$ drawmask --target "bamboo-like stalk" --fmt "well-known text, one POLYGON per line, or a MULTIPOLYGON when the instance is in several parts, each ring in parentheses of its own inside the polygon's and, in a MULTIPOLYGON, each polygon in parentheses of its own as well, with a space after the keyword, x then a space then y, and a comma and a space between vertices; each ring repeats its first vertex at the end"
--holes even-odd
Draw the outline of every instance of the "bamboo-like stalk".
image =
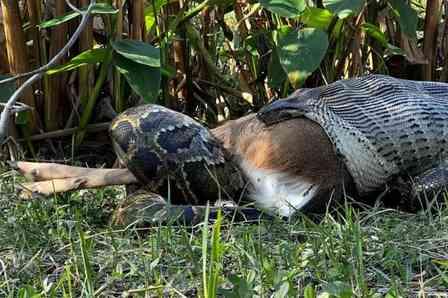
MULTIPOLYGON (((362 75, 364 66, 362 62, 363 55, 362 48, 362 42, 365 37, 362 30, 361 30, 360 26, 357 26, 353 35, 352 40, 350 45, 351 49, 351 61, 349 71, 349 77, 357 76, 362 75)), ((364 14, 359 15, 359 21, 356 22, 356 24, 360 24, 364 23, 364 14)))
MULTIPOLYGON (((171 95, 179 100, 187 103, 187 112, 193 111, 194 109, 191 103, 192 97, 193 96, 189 96, 188 84, 183 83, 188 78, 191 83, 191 78, 190 76, 187 78, 187 65, 188 65, 186 49, 186 39, 185 28, 184 24, 180 24, 177 28, 176 35, 172 43, 174 64, 176 71, 176 77, 172 80, 174 80, 173 88, 171 91, 171 95)), ((182 9, 185 5, 184 1, 180 0, 174 4, 171 9, 173 9, 172 13, 179 14, 177 13, 182 13, 182 9)))
MULTIPOLYGON (((50 131, 58 129, 60 122, 62 119, 62 111, 65 88, 64 80, 65 74, 49 77, 49 90, 50 94, 45 103, 44 121, 46 130, 50 131)), ((54 57, 62 48, 66 44, 67 30, 67 24, 63 23, 52 29, 49 54, 50 57, 54 57)), ((55 1, 55 12, 56 16, 60 16, 66 13, 66 6, 65 1, 55 1)), ((64 63, 65 58, 59 62, 64 63)))
POLYGON ((440 80, 443 82, 448 82, 448 1, 444 1, 444 13, 445 11, 444 18, 444 27, 442 35, 442 53, 444 58, 443 63, 440 80))
MULTIPOLYGON (((371 47, 372 51, 372 69, 378 70, 384 64, 383 60, 383 56, 384 50, 378 41, 372 37, 367 37, 367 41, 365 47, 371 47)), ((371 24, 378 25, 378 3, 375 1, 370 1, 367 5, 366 17, 366 21, 371 24)), ((363 65, 366 65, 367 59, 366 55, 363 59, 363 65)), ((367 52, 367 50, 364 51, 367 52)))
MULTIPOLYGON (((161 65, 174 65, 173 55, 171 55, 172 49, 169 45, 167 36, 165 35, 173 28, 177 27, 177 24, 173 25, 169 18, 173 16, 173 10, 173 6, 177 5, 175 2, 162 6, 160 17, 158 19, 160 22, 160 33, 158 37, 160 38, 161 58, 161 65)), ((174 87, 173 84, 173 80, 169 79, 165 76, 162 76, 161 80, 162 92, 162 98, 165 106, 172 108, 177 108, 178 103, 173 91, 174 87)), ((153 3, 154 14, 156 15, 155 4, 153 3)), ((179 12, 178 6, 174 10, 179 12)), ((177 19, 172 22, 176 22, 177 19)))
MULTIPOLYGON (((116 68, 114 71, 113 80, 115 107, 116 112, 120 113, 124 110, 125 104, 122 92, 121 86, 122 82, 121 74, 116 68)), ((115 7, 119 10, 116 17, 117 21, 116 20, 115 36, 115 40, 118 40, 122 38, 123 30, 123 0, 115 0, 115 7)))
POLYGON ((38 0, 29 0, 25 3, 27 4, 27 9, 29 17, 29 21, 30 25, 29 34, 33 42, 32 49, 33 57, 35 60, 35 66, 41 66, 40 55, 40 45, 41 41, 39 33, 37 26, 39 24, 40 16, 40 5, 38 0))
POLYGON ((132 18, 130 18, 131 23, 130 26, 130 38, 136 40, 140 40, 140 41, 144 40, 145 31, 144 14, 144 0, 134 0, 129 2, 129 4, 131 7, 132 18))
MULTIPOLYGON (((15 74, 27 72, 30 70, 25 39, 25 35, 22 28, 22 22, 20 16, 20 11, 17 0, 1 0, 1 4, 2 8, 7 52, 10 69, 11 74, 15 74)), ((32 88, 27 88, 23 95, 23 102, 27 105, 34 108, 29 114, 29 123, 28 127, 31 133, 32 132, 36 131, 38 126, 38 117, 36 111, 36 104, 32 88)), ((25 80, 18 80, 17 83, 19 87, 25 80)))
MULTIPOLYGON (((78 89, 80 101, 83 105, 86 103, 92 91, 93 83, 94 80, 93 75, 93 71, 94 69, 92 65, 87 65, 80 67, 79 72, 78 89)), ((91 19, 87 26, 80 36, 79 43, 79 51, 82 52, 92 48, 93 46, 93 24, 91 19)), ((79 0, 79 7, 86 7, 90 2, 89 0, 79 0)))
MULTIPOLYGON (((244 9, 248 4, 248 0, 243 0, 241 1, 236 1, 234 8, 236 18, 238 22, 238 33, 240 37, 240 40, 245 40, 249 33, 249 29, 250 23, 249 19, 244 15, 244 9)), ((254 81, 254 79, 250 71, 240 66, 238 68, 240 87, 242 91, 247 92, 251 94, 255 94, 255 90, 252 89, 249 82, 254 81)), ((249 65, 248 61, 249 57, 246 55, 245 64, 249 65)))
POLYGON ((422 76, 423 80, 434 80, 434 70, 437 45, 437 39, 438 25, 441 13, 441 0, 427 0, 424 33, 423 52, 429 63, 423 65, 423 71, 422 76))
MULTIPOLYGON (((3 25, 3 17, 0 17, 0 73, 5 74, 9 73, 10 71, 8 59, 7 54, 6 43, 3 25)), ((0 6, 0 12, 1 16, 3 15, 1 11, 1 4, 0 6)))

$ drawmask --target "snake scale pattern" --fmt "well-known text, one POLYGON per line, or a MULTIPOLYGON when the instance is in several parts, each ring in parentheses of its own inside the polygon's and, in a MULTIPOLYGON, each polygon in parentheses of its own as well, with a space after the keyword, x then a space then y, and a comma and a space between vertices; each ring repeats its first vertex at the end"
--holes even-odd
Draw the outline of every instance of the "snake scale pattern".
POLYGON ((285 99, 279 100, 265 107, 258 113, 258 117, 268 124, 286 120, 292 117, 306 117, 318 123, 326 132, 348 169, 360 194, 365 194, 378 189, 395 177, 400 175, 412 177, 443 163, 447 156, 448 150, 447 138, 448 130, 448 83, 427 82, 404 80, 382 75, 369 75, 363 77, 335 82, 326 86, 298 91, 285 99))
POLYGON ((244 186, 244 180, 237 166, 232 162, 231 157, 205 127, 186 115, 179 113, 158 105, 141 105, 127 110, 114 119, 110 129, 110 133, 115 152, 120 160, 136 177, 141 183, 151 190, 169 199, 174 204, 205 204, 207 200, 214 201, 218 194, 222 199, 237 197, 244 186))

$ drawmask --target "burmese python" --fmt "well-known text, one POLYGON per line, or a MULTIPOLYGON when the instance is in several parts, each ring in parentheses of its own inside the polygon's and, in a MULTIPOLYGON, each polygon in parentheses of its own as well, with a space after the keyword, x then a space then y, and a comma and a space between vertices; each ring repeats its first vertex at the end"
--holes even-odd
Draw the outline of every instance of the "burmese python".
MULTIPOLYGON (((439 190, 447 184, 448 168, 444 165, 448 148, 446 136, 448 128, 448 84, 440 83, 407 81, 379 75, 371 75, 351 80, 339 81, 324 87, 300 90, 284 100, 279 100, 263 108, 257 116, 267 125, 296 117, 306 117, 318 123, 326 132, 352 176, 359 193, 363 194, 380 189, 385 183, 390 183, 408 197, 415 197, 425 190, 439 190)), ((112 123, 110 132, 115 151, 120 160, 137 178, 145 186, 168 199, 172 204, 200 205, 215 201, 219 198, 239 200, 243 196, 246 183, 237 163, 204 126, 187 116, 157 105, 144 105, 129 109, 117 117, 112 123)))

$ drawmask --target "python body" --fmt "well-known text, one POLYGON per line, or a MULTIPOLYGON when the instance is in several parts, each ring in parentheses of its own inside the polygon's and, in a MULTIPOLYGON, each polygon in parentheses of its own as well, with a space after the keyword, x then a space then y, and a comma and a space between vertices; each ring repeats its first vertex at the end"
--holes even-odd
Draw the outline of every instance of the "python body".
POLYGON ((156 105, 148 105, 132 108, 116 118, 111 127, 111 136, 117 155, 142 184, 148 185, 151 190, 169 197, 173 204, 201 204, 221 198, 239 200, 244 197, 267 211, 289 217, 297 210, 322 212, 330 199, 340 197, 345 189, 353 191, 356 195, 365 196, 384 189, 385 185, 399 184, 397 188, 406 196, 415 196, 425 190, 438 190, 447 183, 445 164, 448 148, 446 137, 448 126, 448 85, 444 83, 407 81, 379 75, 371 75, 351 80, 339 81, 324 87, 300 90, 263 108, 257 115, 253 114, 228 123, 210 131, 187 116, 156 105))

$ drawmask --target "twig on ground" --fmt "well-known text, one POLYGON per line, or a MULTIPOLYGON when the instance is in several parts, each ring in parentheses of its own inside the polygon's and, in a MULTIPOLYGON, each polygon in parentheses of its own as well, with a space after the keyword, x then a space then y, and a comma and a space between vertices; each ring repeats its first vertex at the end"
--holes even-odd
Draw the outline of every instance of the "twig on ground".
POLYGON ((80 12, 82 16, 80 24, 76 30, 73 35, 59 53, 54 56, 47 64, 32 72, 27 74, 21 74, 14 77, 15 80, 21 77, 26 76, 32 75, 28 80, 17 89, 9 99, 4 108, 0 116, 0 142, 4 143, 8 136, 8 124, 11 112, 14 105, 24 90, 43 77, 46 70, 55 65, 61 58, 65 56, 69 49, 72 47, 79 37, 81 33, 87 25, 90 16, 93 8, 96 3, 96 0, 91 0, 90 4, 85 12, 80 12))

